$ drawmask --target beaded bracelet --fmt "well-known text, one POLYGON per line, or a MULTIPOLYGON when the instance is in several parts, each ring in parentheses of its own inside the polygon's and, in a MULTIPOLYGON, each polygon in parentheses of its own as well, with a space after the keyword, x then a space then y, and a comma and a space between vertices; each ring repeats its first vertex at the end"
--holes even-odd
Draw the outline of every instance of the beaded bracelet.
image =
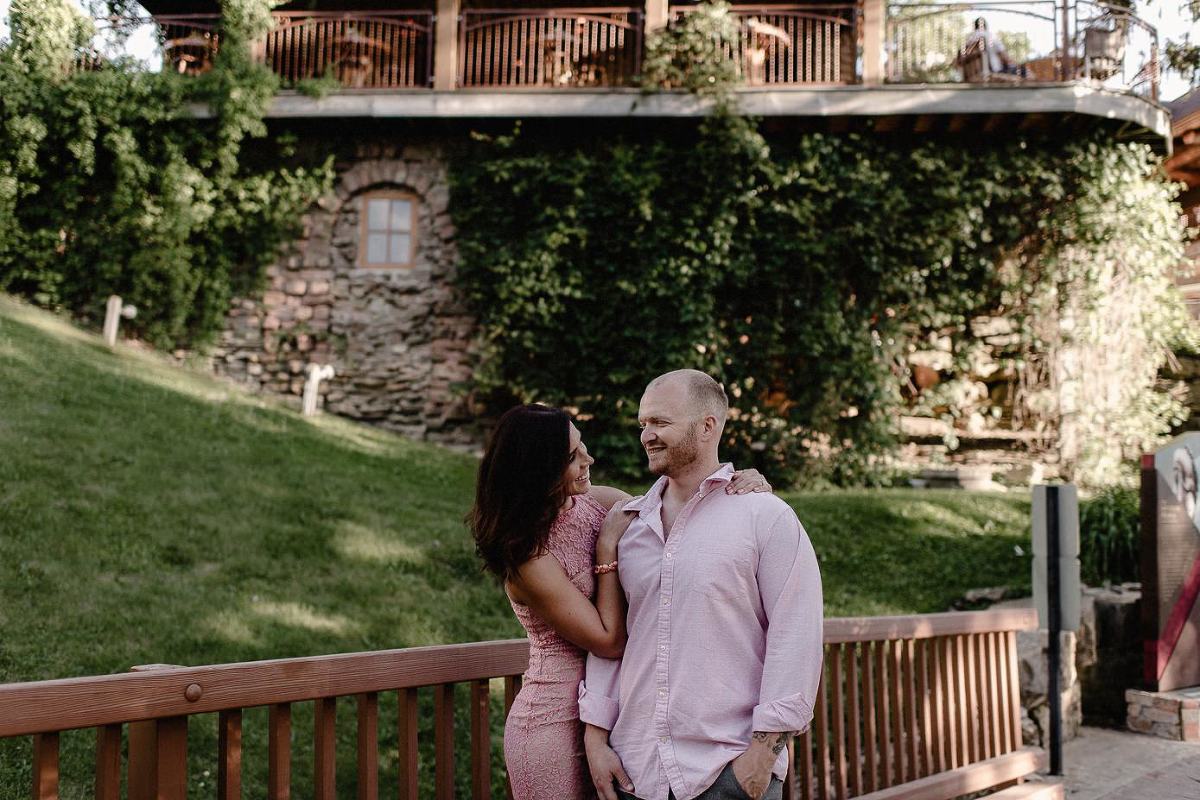
POLYGON ((613 572, 617 570, 618 563, 616 560, 606 564, 598 564, 594 566, 594 573, 598 575, 613 572))

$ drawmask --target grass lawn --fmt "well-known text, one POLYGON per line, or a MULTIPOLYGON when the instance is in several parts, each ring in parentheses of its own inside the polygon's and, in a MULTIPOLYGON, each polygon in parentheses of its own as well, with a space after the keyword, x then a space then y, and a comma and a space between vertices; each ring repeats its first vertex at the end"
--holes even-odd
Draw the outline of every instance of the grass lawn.
MULTIPOLYGON (((500 589, 481 574, 461 520, 471 499, 474 459, 325 415, 309 420, 282 406, 132 348, 113 351, 58 318, 0 297, 0 683, 118 672, 143 663, 203 664, 521 636, 500 589)), ((1029 547, 1027 496, 896 490, 787 494, 813 540, 823 568, 827 616, 941 611, 968 587, 1029 584, 1028 563, 1013 547, 1029 547)), ((64 736, 64 798, 84 797, 90 789, 90 731, 64 736)), ((201 718, 192 731, 192 780, 199 797, 213 792, 215 721, 201 718)), ((28 795, 28 741, 0 742, 0 798, 28 795)), ((266 725, 249 712, 246 726, 247 797, 261 797, 266 725)), ((296 797, 309 795, 305 707, 297 707, 294 766, 296 797)), ((338 716, 344 756, 339 772, 340 791, 353 795, 353 714, 349 706, 338 716)), ((382 786, 391 785, 395 757, 383 761, 382 786)), ((395 743, 394 725, 380 724, 384 748, 395 743)), ((461 793, 469 794, 463 764, 461 793)))

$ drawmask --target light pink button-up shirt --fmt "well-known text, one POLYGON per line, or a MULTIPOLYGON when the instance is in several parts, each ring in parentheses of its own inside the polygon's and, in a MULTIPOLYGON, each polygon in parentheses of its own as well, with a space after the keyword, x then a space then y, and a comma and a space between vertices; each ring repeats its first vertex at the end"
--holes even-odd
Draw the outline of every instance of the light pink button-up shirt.
MULTIPOLYGON (((628 642, 620 662, 589 655, 585 680, 580 687, 580 719, 611 731, 610 744, 619 755, 639 798, 691 800, 712 785, 725 765, 748 748, 752 732, 805 731, 810 726, 823 656, 822 590, 816 558, 808 538, 792 509, 772 493, 727 494, 723 491, 734 471, 726 464, 706 480, 676 518, 669 537, 664 536, 661 514, 665 477, 626 507, 640 512, 619 543, 618 556, 621 582, 628 601, 628 642)), ((774 774, 782 779, 787 769, 786 749, 774 764, 774 774)))

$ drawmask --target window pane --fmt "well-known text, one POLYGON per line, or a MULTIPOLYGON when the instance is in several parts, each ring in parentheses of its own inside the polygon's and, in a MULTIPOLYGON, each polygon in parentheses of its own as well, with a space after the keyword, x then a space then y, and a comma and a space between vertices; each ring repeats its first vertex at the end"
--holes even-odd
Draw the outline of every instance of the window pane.
POLYGON ((391 204, 391 222, 390 227, 392 231, 408 231, 411 229, 412 217, 412 205, 410 200, 393 200, 391 204))
POLYGON ((397 264, 408 264, 411 260, 410 250, 411 246, 411 237, 407 234, 394 234, 391 238, 391 244, 390 263, 397 264))
POLYGON ((381 264, 388 263, 387 242, 388 238, 387 234, 377 234, 373 233, 368 236, 367 256, 366 260, 368 264, 381 264))
POLYGON ((387 228, 389 199, 372 199, 368 201, 368 226, 369 230, 386 230, 387 228))

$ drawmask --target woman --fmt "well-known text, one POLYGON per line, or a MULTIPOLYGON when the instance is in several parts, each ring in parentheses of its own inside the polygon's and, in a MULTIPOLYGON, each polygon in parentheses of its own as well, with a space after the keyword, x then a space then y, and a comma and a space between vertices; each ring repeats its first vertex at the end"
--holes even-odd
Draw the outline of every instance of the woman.
MULTIPOLYGON (((499 577, 530 642, 530 664, 506 722, 504 742, 505 758, 515 800, 572 800, 594 796, 584 757, 577 694, 588 652, 611 659, 621 656, 625 640, 625 607, 617 572, 617 543, 632 518, 618 511, 629 495, 618 489, 590 485, 591 456, 566 412, 537 404, 513 408, 501 418, 480 464, 475 503, 467 519, 486 569, 499 577)), ((750 469, 736 474, 727 491, 771 491, 760 474, 750 469)))

